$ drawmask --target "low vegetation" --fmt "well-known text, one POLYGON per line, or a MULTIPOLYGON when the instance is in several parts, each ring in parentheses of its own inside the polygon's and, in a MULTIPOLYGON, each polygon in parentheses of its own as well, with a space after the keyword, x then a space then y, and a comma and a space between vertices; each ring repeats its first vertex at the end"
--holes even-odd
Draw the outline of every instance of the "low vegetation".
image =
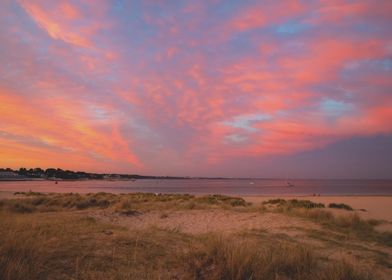
MULTIPOLYGON (((142 230, 127 229, 120 226, 105 224, 93 218, 88 214, 92 211, 104 211, 122 215, 143 215, 144 212, 156 209, 161 211, 160 219, 170 219, 172 210, 189 211, 193 209, 221 209, 235 211, 242 208, 257 213, 259 207, 248 204, 243 199, 219 195, 196 197, 191 195, 169 194, 165 195, 140 193, 116 195, 107 193, 85 194, 60 194, 18 193, 19 199, 0 200, 0 279, 26 279, 26 274, 31 279, 214 279, 280 279, 351 280, 379 279, 379 276, 366 266, 359 266, 349 262, 333 259, 319 253, 313 245, 305 244, 289 238, 273 237, 268 231, 263 234, 236 234, 224 235, 211 233, 200 235, 184 234, 177 230, 167 230, 154 227, 142 230)), ((365 221, 354 215, 338 217, 327 211, 323 210, 324 206, 307 200, 272 200, 264 203, 264 208, 273 205, 272 211, 305 218, 349 236, 354 233, 358 238, 390 244, 392 237, 375 232, 376 221, 365 221)))
POLYGON ((280 209, 285 208, 283 209, 302 208, 310 209, 315 208, 325 208, 325 205, 321 203, 316 203, 309 200, 302 200, 292 199, 288 200, 280 199, 274 199, 263 202, 263 205, 273 205, 280 208, 280 209))
POLYGON ((215 235, 208 235, 202 241, 201 248, 195 250, 191 250, 185 258, 188 271, 192 272, 191 279, 299 279, 304 280, 309 279, 327 279, 331 280, 338 279, 374 279, 372 275, 368 272, 362 271, 356 267, 344 262, 339 263, 323 259, 315 253, 313 248, 307 246, 278 241, 274 244, 269 244, 263 240, 246 240, 238 238, 234 239, 215 235))
POLYGON ((187 209, 223 208, 228 209, 242 207, 247 207, 251 205, 241 198, 218 195, 209 195, 198 197, 187 194, 165 194, 143 193, 135 193, 115 195, 108 193, 102 193, 78 194, 74 193, 60 194, 46 194, 33 192, 16 192, 14 194, 23 199, 11 199, 3 201, 3 207, 6 207, 9 211, 19 213, 48 212, 66 210, 102 209, 113 208, 120 213, 127 214, 124 212, 141 211, 146 211, 168 209, 172 209, 176 210, 187 209))
MULTIPOLYGON (((387 246, 392 246, 392 233, 388 232, 380 232, 375 229, 375 226, 379 225, 382 221, 374 220, 364 220, 360 218, 358 214, 354 213, 349 215, 335 215, 328 211, 321 209, 325 207, 324 204, 312 202, 308 200, 300 200, 292 199, 294 200, 275 199, 263 202, 263 206, 274 206, 273 210, 278 212, 309 219, 320 224, 326 228, 332 229, 343 233, 347 236, 353 236, 363 240, 374 241, 387 246)), ((337 208, 347 210, 352 209, 351 207, 345 204, 330 203, 328 208, 337 208), (331 207, 332 204, 336 207, 331 207)))
POLYGON ((337 204, 339 203, 331 203, 327 206, 330 208, 345 209, 343 210, 353 211, 353 208, 350 206, 346 204, 341 203, 337 204))
POLYGON ((17 195, 23 195, 27 197, 23 199, 14 199, 4 200, 4 205, 9 211, 19 213, 45 212, 58 211, 65 209, 69 209, 80 210, 90 208, 107 208, 120 200, 116 195, 104 193, 99 193, 83 195, 71 193, 63 194, 45 194, 28 192, 26 193, 14 193, 17 195))
POLYGON ((316 222, 321 224, 325 227, 343 233, 347 236, 354 236, 362 240, 371 241, 377 242, 382 245, 386 245, 392 247, 392 232, 380 232, 375 229, 375 226, 379 225, 381 221, 371 219, 369 220, 364 220, 359 217, 356 213, 348 215, 335 216, 332 213, 320 210, 311 211, 300 213, 297 212, 300 216, 308 218, 316 222))
POLYGON ((216 195, 212 195, 204 196, 196 198, 196 202, 201 203, 211 204, 218 205, 222 205, 241 206, 247 206, 252 204, 246 202, 243 198, 237 197, 233 197, 215 194, 216 195))
POLYGON ((44 195, 43 193, 39 192, 34 192, 30 190, 29 192, 14 192, 14 195, 30 196, 39 196, 44 195))
POLYGON ((120 227, 102 224, 91 218, 81 216, 68 211, 52 213, 38 213, 27 215, 1 213, 0 244, 0 279, 26 279, 26 274, 31 279, 231 279, 354 279, 376 279, 364 271, 347 263, 341 263, 323 258, 315 253, 313 248, 302 245, 279 242, 272 245, 261 239, 256 240, 210 234, 199 236, 192 236, 170 231, 151 228, 142 232, 126 230, 120 227))

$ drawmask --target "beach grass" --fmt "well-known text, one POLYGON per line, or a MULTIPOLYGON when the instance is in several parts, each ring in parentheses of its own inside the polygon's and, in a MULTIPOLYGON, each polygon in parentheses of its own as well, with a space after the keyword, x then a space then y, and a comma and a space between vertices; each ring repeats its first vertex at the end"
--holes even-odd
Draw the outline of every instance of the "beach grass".
MULTIPOLYGON (((118 195, 102 193, 84 195, 76 194, 48 194, 20 195, 21 199, 2 200, 0 204, 0 279, 26 279, 26 274, 31 279, 236 279, 337 279, 379 279, 378 274, 367 267, 343 260, 331 259, 322 254, 313 246, 279 234, 274 235, 267 231, 262 234, 222 234, 216 233, 194 234, 186 234, 177 229, 165 229, 154 227, 138 230, 100 221, 91 216, 92 211, 102 211, 122 215, 140 215, 152 209, 162 209, 160 219, 170 219, 170 213, 165 210, 188 211, 195 209, 221 209, 226 212, 237 211, 238 207, 260 214, 256 206, 243 203, 241 199, 215 195, 200 197, 185 195, 130 194, 118 195), (186 208, 192 202, 194 207, 186 208)), ((285 209, 279 212, 283 215, 294 215, 320 223, 347 236, 354 233, 362 232, 381 242, 381 236, 375 237, 375 221, 364 221, 355 216, 340 218, 308 202, 287 202, 275 202, 285 209)), ((385 245, 390 241, 384 239, 385 245)))
POLYGON ((209 195, 197 197, 187 194, 168 194, 138 193, 122 194, 116 195, 108 193, 101 193, 79 194, 75 193, 57 194, 48 194, 29 192, 16 192, 19 198, 13 199, 8 199, 1 202, 12 212, 21 213, 44 212, 67 210, 100 209, 104 209, 113 207, 121 212, 121 210, 131 209, 140 211, 144 210, 149 211, 156 209, 197 209, 220 208, 230 209, 231 208, 242 208, 251 206, 251 203, 247 203, 243 198, 220 195, 209 195))
MULTIPOLYGON (((357 213, 351 213, 347 215, 341 215, 337 216, 330 212, 323 209, 325 206, 320 203, 316 203, 306 200, 291 200, 277 199, 264 202, 263 205, 274 205, 273 211, 283 213, 308 219, 322 225, 326 228, 343 233, 349 237, 355 237, 363 240, 374 241, 387 246, 392 246, 392 232, 380 232, 375 229, 376 226, 382 223, 382 221, 371 219, 367 220, 361 219, 357 213)), ((329 208, 337 208, 346 210, 353 209, 348 205, 342 204, 330 203, 329 208), (330 207, 331 204, 338 205, 338 207, 330 207)))
POLYGON ((13 214, 7 217, 2 216, 0 272, 0 279, 25 279, 27 274, 32 279, 317 279, 374 279, 370 275, 347 263, 341 263, 325 260, 316 254, 312 248, 301 245, 294 245, 282 242, 271 246, 250 240, 211 234, 200 236, 189 236, 173 231, 161 230, 152 228, 141 232, 133 232, 122 228, 102 224, 91 218, 82 217, 69 212, 55 213, 38 213, 27 215, 13 214))
POLYGON ((327 206, 330 208, 345 209, 343 210, 353 211, 353 208, 350 206, 346 204, 342 203, 331 203, 327 206))
POLYGON ((316 203, 309 200, 304 200, 292 199, 288 200, 282 199, 270 199, 272 200, 265 201, 264 200, 263 205, 273 205, 277 207, 279 207, 279 209, 286 209, 301 208, 311 209, 316 208, 325 208, 325 205, 321 203, 316 203))
POLYGON ((332 280, 337 279, 374 279, 371 274, 345 262, 339 262, 327 261, 319 256, 315 252, 314 248, 307 246, 285 242, 277 241, 273 245, 262 240, 254 240, 235 238, 229 238, 218 235, 207 235, 204 239, 199 249, 190 251, 188 256, 185 259, 188 264, 188 268, 192 273, 193 279, 305 279, 328 279, 332 280))

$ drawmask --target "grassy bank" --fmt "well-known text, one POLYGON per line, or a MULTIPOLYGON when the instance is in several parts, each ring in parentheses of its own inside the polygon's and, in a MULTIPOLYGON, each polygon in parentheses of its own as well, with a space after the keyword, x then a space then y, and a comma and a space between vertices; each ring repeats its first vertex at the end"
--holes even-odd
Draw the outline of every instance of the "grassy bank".
MULTIPOLYGON (((337 216, 330 212, 323 209, 325 205, 320 203, 316 203, 306 200, 299 200, 295 199, 291 200, 276 199, 263 202, 264 207, 274 206, 269 210, 290 215, 305 218, 321 225, 327 229, 333 230, 345 235, 348 238, 357 238, 361 240, 368 241, 377 242, 382 245, 392 247, 392 232, 380 232, 375 229, 376 226, 382 223, 382 221, 376 220, 364 220, 360 218, 358 214, 349 212, 349 214, 337 216)), ((328 208, 334 208, 343 209, 347 211, 354 211, 349 205, 331 203, 328 208)))
POLYGON ((376 273, 365 266, 359 266, 345 261, 329 258, 319 252, 316 246, 298 241, 291 241, 268 233, 262 234, 228 234, 211 233, 195 235, 185 234, 177 230, 170 230, 153 227, 145 230, 135 230, 112 224, 106 224, 89 216, 90 211, 106 211, 120 215, 139 215, 155 209, 173 209, 177 211, 192 211, 196 209, 221 209, 225 211, 251 211, 260 216, 261 205, 249 205, 241 199, 222 196, 195 197, 187 195, 167 195, 159 196, 148 194, 115 195, 102 193, 88 195, 66 194, 61 195, 21 194, 25 198, 0 201, 0 279, 48 279, 306 279, 379 279, 376 273))

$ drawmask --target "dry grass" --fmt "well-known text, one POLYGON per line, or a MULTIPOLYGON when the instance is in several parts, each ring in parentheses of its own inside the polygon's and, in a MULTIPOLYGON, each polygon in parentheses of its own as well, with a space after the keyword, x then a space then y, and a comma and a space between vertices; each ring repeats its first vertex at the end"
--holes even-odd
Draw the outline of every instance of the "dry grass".
POLYGON ((373 279, 364 272, 346 263, 340 264, 324 260, 315 254, 312 248, 283 242, 268 246, 264 243, 239 237, 223 237, 210 234, 202 237, 188 236, 175 231, 168 231, 156 229, 140 232, 127 231, 121 228, 100 224, 93 219, 67 212, 60 213, 37 213, 29 215, 13 214, 7 217, 2 213, 1 219, 0 256, 0 279, 26 279, 27 274, 29 279, 316 279, 373 279))
POLYGON ((181 210, 204 209, 216 208, 231 209, 245 209, 250 207, 251 203, 246 203, 244 199, 240 198, 220 195, 212 195, 197 197, 186 194, 164 194, 142 193, 135 193, 116 195, 108 193, 80 194, 71 193, 61 194, 47 194, 31 192, 25 193, 15 193, 15 195, 21 195, 21 197, 16 199, 9 199, 1 201, 0 208, 7 208, 10 212, 19 213, 48 212, 69 210, 102 209, 110 208, 121 214, 130 214, 154 210, 181 210))
MULTIPOLYGON (((13 231, 1 232, 0 259, 0 279, 26 279, 26 275, 33 275, 40 276, 40 271, 43 266, 43 260, 41 256, 41 248, 34 237, 29 231, 25 230, 26 231, 13 231)), ((2 223, 2 226, 7 226, 7 224, 2 223)))
MULTIPOLYGON (((118 226, 103 224, 84 214, 90 211, 105 209, 127 215, 148 211, 149 207, 165 209, 191 209, 217 207, 234 209, 241 208, 257 209, 243 204, 241 199, 218 196, 195 197, 187 195, 168 195, 136 194, 116 195, 100 193, 85 195, 72 194, 54 195, 35 194, 23 199, 3 200, 0 204, 0 279, 70 279, 240 279, 329 279, 333 280, 342 279, 378 279, 376 275, 370 276, 368 267, 360 268, 344 262, 336 262, 321 256, 312 247, 279 238, 272 243, 268 233, 259 236, 243 235, 224 236, 209 234, 202 236, 187 235, 175 230, 164 230, 156 228, 140 231, 128 230, 118 226), (195 206, 188 208, 191 202, 195 206)), ((349 220, 339 220, 327 212, 317 209, 299 211, 298 208, 287 208, 297 215, 338 227, 347 228, 349 232, 355 229, 361 232, 369 231, 373 234, 373 224, 356 218, 349 220)), ((161 218, 171 218, 163 210, 161 218)))
POLYGON ((279 208, 275 211, 286 213, 285 214, 308 219, 325 227, 345 235, 346 238, 355 238, 366 241, 378 242, 381 245, 392 246, 392 232, 380 232, 375 229, 376 226, 383 222, 374 219, 368 220, 361 219, 357 213, 353 213, 348 215, 341 215, 337 216, 330 212, 320 209, 301 209, 279 208))
POLYGON ((14 195, 30 196, 36 196, 45 195, 42 193, 38 192, 34 192, 30 190, 29 192, 14 192, 14 195))
POLYGON ((35 194, 26 193, 28 197, 26 198, 3 200, 3 207, 7 207, 9 211, 19 213, 45 212, 56 211, 60 211, 66 209, 71 209, 78 210, 90 208, 107 208, 119 201, 119 197, 113 194, 101 193, 83 195, 71 193, 63 194, 49 194, 33 193, 35 194))
POLYGON ((221 195, 209 195, 198 197, 187 194, 163 194, 141 193, 122 194, 121 199, 127 201, 132 204, 135 209, 141 210, 146 209, 150 210, 157 209, 167 209, 188 210, 197 209, 220 208, 244 208, 249 206, 252 204, 247 203, 244 199, 236 197, 232 197, 221 195))
POLYGON ((278 242, 272 246, 265 243, 261 243, 253 240, 242 240, 238 238, 234 239, 220 236, 209 235, 203 240, 201 248, 191 250, 185 258, 188 271, 191 272, 190 279, 282 279, 315 279, 313 280, 324 279, 334 280, 341 279, 374 279, 370 274, 357 268, 345 262, 336 263, 326 261, 317 256, 312 248, 301 245, 282 242, 278 242))
POLYGON ((176 253, 175 247, 183 244, 182 237, 178 234, 152 229, 145 232, 130 232, 121 228, 99 223, 93 219, 77 215, 71 212, 58 212, 54 213, 36 213, 29 215, 12 214, 7 217, 3 213, 0 217, 1 221, 0 240, 0 279, 157 279, 160 274, 165 279, 169 279, 176 273, 177 263, 173 262, 173 257, 176 253))

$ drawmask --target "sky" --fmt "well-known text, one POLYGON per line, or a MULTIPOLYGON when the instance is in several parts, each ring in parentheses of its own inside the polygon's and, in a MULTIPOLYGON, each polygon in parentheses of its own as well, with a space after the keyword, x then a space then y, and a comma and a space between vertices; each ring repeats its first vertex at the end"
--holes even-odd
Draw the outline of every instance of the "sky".
POLYGON ((0 167, 50 167, 97 172, 190 176, 327 178, 392 178, 392 0, 309 0, 256 1, 219 0, 183 1, 177 0, 113 1, 99 0, 71 1, 31 0, 21 1, 0 0, 0 167))

